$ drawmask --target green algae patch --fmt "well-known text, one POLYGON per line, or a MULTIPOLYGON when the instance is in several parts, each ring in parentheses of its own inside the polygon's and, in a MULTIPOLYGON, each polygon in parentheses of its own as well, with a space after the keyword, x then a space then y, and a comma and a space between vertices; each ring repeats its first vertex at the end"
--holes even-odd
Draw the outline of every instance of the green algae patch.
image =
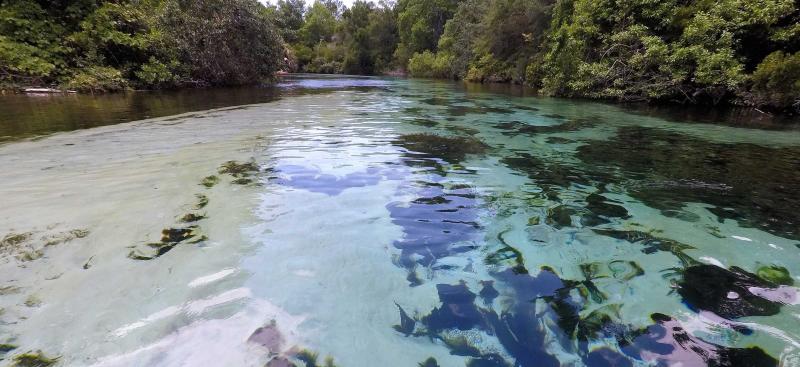
POLYGON ((0 239, 0 248, 4 249, 7 248, 16 246, 28 241, 33 237, 34 232, 27 232, 23 233, 12 233, 5 235, 1 241, 0 239))
POLYGON ((7 353, 14 350, 18 348, 18 346, 11 344, 4 343, 0 344, 0 353, 7 353))
POLYGON ((259 172, 260 170, 257 164, 253 161, 246 162, 242 163, 231 160, 233 161, 228 161, 222 164, 218 170, 218 174, 227 174, 236 177, 248 176, 255 173, 259 172))
POLYGON ((76 239, 83 238, 89 235, 88 229, 76 229, 59 232, 51 232, 49 227, 47 232, 40 236, 41 231, 34 230, 22 233, 11 233, 4 236, 0 243, 0 255, 7 255, 12 256, 18 260, 24 262, 33 261, 45 257, 45 248, 69 242, 76 239))
POLYGON ((418 133, 414 134, 402 135, 397 139, 396 143, 410 151, 420 153, 444 160, 450 163, 458 163, 463 160, 470 154, 481 154, 486 152, 489 147, 481 141, 473 137, 453 136, 447 136, 435 134, 418 133))
POLYGON ((42 302, 37 295, 29 295, 31 296, 27 297, 24 303, 25 306, 33 308, 41 306, 42 302))
POLYGON ((219 177, 214 175, 213 175, 202 178, 201 185, 207 188, 211 188, 215 186, 219 181, 219 177))
POLYGON ((780 285, 785 285, 790 286, 794 284, 794 280, 791 276, 789 272, 785 267, 774 265, 767 266, 763 266, 759 267, 756 271, 756 275, 760 278, 769 282, 780 285))
POLYGON ((186 223, 191 223, 199 221, 207 218, 208 217, 204 214, 186 213, 188 214, 185 214, 179 218, 179 222, 186 223))
POLYGON ((58 362, 58 357, 54 358, 50 358, 44 355, 42 351, 38 351, 34 352, 29 352, 22 354, 17 355, 13 358, 14 364, 11 366, 18 367, 48 367, 53 365, 58 362))
POLYGON ((250 178, 238 178, 230 182, 233 184, 240 185, 248 185, 253 183, 254 181, 250 178))
POLYGON ((209 202, 209 198, 206 195, 202 194, 196 194, 195 196, 197 200, 197 201, 194 207, 197 211, 198 210, 202 209, 207 206, 209 202))
POLYGON ((241 162, 231 160, 224 163, 219 167, 218 172, 221 175, 228 175, 232 177, 231 184, 238 185, 250 185, 256 183, 254 176, 261 173, 261 169, 255 161, 241 162))

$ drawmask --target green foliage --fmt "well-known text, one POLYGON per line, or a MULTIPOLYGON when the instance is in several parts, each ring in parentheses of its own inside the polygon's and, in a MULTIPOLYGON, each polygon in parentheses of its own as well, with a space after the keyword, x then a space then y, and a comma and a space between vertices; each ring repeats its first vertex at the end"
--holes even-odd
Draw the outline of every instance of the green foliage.
POLYGON ((141 65, 140 70, 135 71, 135 75, 138 80, 145 85, 157 88, 164 88, 173 86, 177 84, 179 80, 179 77, 176 73, 180 66, 177 60, 173 60, 167 64, 160 61, 154 57, 151 57, 147 63, 141 65))
POLYGON ((757 104, 770 106, 780 109, 794 108, 795 112, 800 113, 800 52, 793 54, 788 54, 781 51, 777 51, 767 56, 758 66, 752 77, 753 81, 753 91, 755 95, 757 104))
POLYGON ((327 0, 315 2, 305 14, 298 40, 290 45, 291 54, 297 70, 305 72, 322 73, 376 74, 394 67, 394 54, 398 39, 396 12, 392 4, 382 1, 378 5, 365 1, 356 1, 351 7, 339 12, 343 8, 338 1, 327 0))
POLYGON ((399 38, 401 43, 396 54, 399 61, 404 62, 416 53, 428 50, 435 51, 439 40, 444 31, 446 21, 452 17, 458 6, 460 0, 399 0, 397 5, 399 38))
POLYGON ((59 1, 10 0, 0 2, 0 85, 33 85, 62 84, 66 87, 91 92, 121 90, 133 86, 147 88, 164 88, 188 84, 243 84, 269 79, 281 64, 284 52, 281 41, 265 7, 253 0, 200 0, 191 2, 179 0, 85 0, 59 1))
POLYGON ((658 2, 639 0, 621 3, 606 1, 565 0, 557 2, 553 14, 542 65, 539 70, 532 70, 529 77, 540 79, 545 91, 551 94, 625 100, 675 100, 693 103, 717 103, 742 93, 747 76, 746 67, 764 51, 777 45, 768 42, 746 49, 740 46, 745 42, 754 40, 753 29, 777 30, 779 22, 797 10, 790 0, 750 1, 746 0, 698 1, 686 3, 674 0, 658 2))
POLYGON ((301 37, 307 46, 322 42, 330 42, 336 27, 336 21, 333 11, 320 1, 316 1, 309 9, 305 16, 305 21, 300 31, 301 37))
POLYGON ((303 0, 278 0, 276 9, 273 20, 280 31, 280 34, 285 42, 292 43, 297 42, 300 38, 300 30, 302 29, 304 20, 303 19, 305 4, 303 0))

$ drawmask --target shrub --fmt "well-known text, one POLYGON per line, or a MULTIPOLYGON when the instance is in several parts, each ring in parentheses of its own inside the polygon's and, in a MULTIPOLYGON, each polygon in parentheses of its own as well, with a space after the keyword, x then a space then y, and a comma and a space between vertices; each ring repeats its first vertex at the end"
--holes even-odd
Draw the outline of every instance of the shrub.
POLYGON ((453 71, 451 68, 452 58, 449 54, 443 53, 436 54, 430 51, 424 51, 424 52, 414 54, 409 61, 408 65, 408 69, 411 75, 419 77, 427 77, 450 78, 454 77, 453 71))
POLYGON ((753 84, 752 89, 755 99, 755 104, 768 106, 780 109, 793 109, 800 114, 800 52, 793 54, 777 51, 768 55, 758 66, 752 77, 753 84))

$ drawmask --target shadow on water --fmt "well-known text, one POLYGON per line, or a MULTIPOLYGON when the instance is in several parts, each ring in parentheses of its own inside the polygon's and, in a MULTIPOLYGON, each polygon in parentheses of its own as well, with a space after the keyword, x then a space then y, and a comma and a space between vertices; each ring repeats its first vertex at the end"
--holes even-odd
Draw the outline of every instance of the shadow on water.
POLYGON ((13 95, 0 97, 0 142, 49 134, 56 132, 77 130, 150 118, 174 115, 188 112, 233 106, 268 102, 276 100, 280 93, 274 88, 233 88, 191 89, 176 91, 136 91, 124 93, 93 95, 80 94, 32 95, 13 95))
POLYGON ((55 94, 33 95, 17 94, 0 96, 0 143, 59 132, 76 130, 205 110, 228 107, 271 102, 283 97, 325 93, 346 90, 363 92, 387 88, 389 80, 369 77, 350 77, 346 78, 330 76, 289 75, 282 77, 276 85, 268 86, 146 91, 92 95, 86 94, 55 94))

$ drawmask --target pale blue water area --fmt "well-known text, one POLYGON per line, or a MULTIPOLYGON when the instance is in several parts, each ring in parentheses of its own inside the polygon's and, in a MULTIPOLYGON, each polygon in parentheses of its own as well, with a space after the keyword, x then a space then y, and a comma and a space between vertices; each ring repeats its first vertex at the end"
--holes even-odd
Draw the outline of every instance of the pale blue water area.
MULTIPOLYGON (((250 91, 242 98, 215 98, 227 107, 197 112, 201 102, 184 103, 186 114, 62 132, 27 140, 11 139, 0 147, 0 308, 0 344, 5 344, 2 363, 13 365, 16 356, 37 352, 63 366, 335 366, 345 367, 398 366, 793 366, 800 363, 800 213, 800 131, 790 124, 758 129, 749 124, 676 119, 675 114, 645 113, 607 104, 536 97, 522 90, 496 90, 435 81, 374 78, 297 76, 284 79, 275 89, 250 91)), ((72 122, 15 135, 71 130, 72 122)))

